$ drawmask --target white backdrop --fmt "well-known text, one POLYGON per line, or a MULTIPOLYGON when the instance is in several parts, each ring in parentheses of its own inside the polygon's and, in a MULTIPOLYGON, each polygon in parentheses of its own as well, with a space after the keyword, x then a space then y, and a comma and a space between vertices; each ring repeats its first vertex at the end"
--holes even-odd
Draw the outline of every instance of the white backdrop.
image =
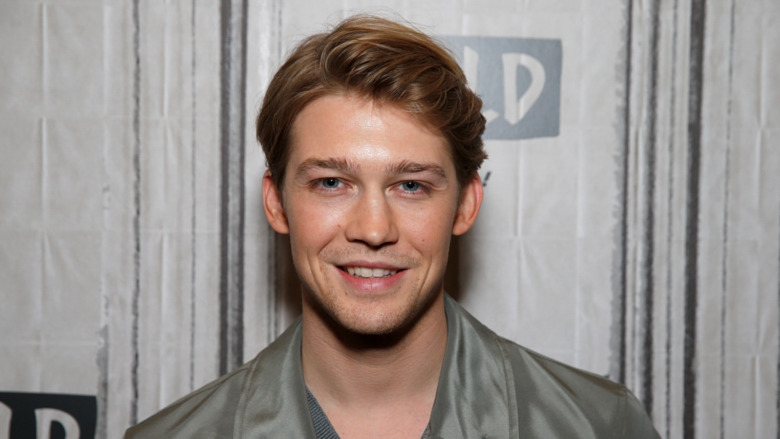
MULTIPOLYGON (((523 45, 532 40, 553 42, 561 48, 560 81, 556 82, 545 63, 546 80, 561 96, 543 123, 557 126, 557 134, 486 140, 489 159, 480 172, 485 180, 485 203, 475 228, 455 243, 446 288, 495 331, 544 354, 626 383, 647 406, 661 435, 669 438, 779 437, 780 381, 780 152, 774 141, 780 134, 780 91, 774 66, 780 65, 780 3, 773 0, 621 0, 471 0, 449 1, 241 0, 0 0, 0 373, 0 409, 3 391, 95 395, 97 402, 97 438, 118 438, 126 427, 253 356, 285 328, 298 313, 297 292, 282 238, 272 235, 262 214, 259 185, 265 161, 254 139, 253 118, 271 75, 297 40, 357 11, 402 17, 448 42, 455 36, 490 37, 523 45)), ((489 86, 468 67, 492 68, 488 57, 507 52, 498 48, 459 53, 478 89, 489 86)), ((512 97, 505 84, 497 101, 486 98, 488 108, 505 117, 502 101, 512 97)), ((0 433, 14 415, 0 410, 0 433)))

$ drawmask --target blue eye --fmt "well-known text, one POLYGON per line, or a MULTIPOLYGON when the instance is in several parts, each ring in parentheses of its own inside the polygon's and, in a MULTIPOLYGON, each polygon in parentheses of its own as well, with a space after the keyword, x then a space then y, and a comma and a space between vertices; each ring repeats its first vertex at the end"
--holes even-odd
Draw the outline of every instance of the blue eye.
POLYGON ((325 178, 321 180, 320 181, 322 186, 327 189, 333 189, 337 188, 340 184, 340 181, 336 178, 325 178))
POLYGON ((417 191, 421 189, 421 186, 418 182, 414 181, 406 181, 401 184, 402 188, 406 191, 413 192, 417 191))

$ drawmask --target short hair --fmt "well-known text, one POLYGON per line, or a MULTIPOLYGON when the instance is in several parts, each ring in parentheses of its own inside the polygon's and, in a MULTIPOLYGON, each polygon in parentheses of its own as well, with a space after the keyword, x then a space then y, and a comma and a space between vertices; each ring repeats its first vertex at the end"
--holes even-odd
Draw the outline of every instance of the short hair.
POLYGON ((298 45, 270 82, 256 122, 257 138, 262 146, 273 181, 281 188, 288 159, 291 129, 296 118, 306 105, 325 95, 355 95, 383 103, 396 105, 418 118, 426 125, 439 131, 449 144, 457 175, 458 183, 462 186, 473 177, 486 157, 481 137, 487 123, 481 113, 482 101, 467 85, 466 77, 450 53, 430 37, 416 29, 376 16, 359 15, 348 18, 327 33, 316 34, 303 40, 298 45))

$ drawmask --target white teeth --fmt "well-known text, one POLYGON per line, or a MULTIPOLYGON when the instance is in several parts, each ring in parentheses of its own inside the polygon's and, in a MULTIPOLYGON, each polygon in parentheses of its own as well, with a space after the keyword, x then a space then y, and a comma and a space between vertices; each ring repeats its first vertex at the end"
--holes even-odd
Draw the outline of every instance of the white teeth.
POLYGON ((378 278, 390 276, 396 274, 398 270, 390 270, 378 268, 358 267, 347 266, 345 268, 347 272, 351 275, 356 277, 367 278, 378 278))

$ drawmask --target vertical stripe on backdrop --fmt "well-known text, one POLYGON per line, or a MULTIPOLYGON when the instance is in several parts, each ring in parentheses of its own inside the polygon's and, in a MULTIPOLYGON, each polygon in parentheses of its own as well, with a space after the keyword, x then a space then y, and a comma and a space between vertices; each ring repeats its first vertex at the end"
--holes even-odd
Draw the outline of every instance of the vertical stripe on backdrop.
POLYGON ((653 361, 654 285, 655 221, 654 212, 656 177, 656 142, 657 114, 658 60, 659 18, 660 0, 654 0, 651 5, 651 28, 649 58, 650 63, 647 117, 647 126, 645 143, 644 160, 645 165, 643 185, 645 192, 644 199, 645 203, 643 223, 642 250, 640 270, 641 289, 638 294, 643 303, 640 318, 641 325, 639 330, 641 335, 639 368, 640 372, 642 403, 652 417, 653 391, 653 361))
MULTIPOLYGON (((780 439, 780 319, 778 319, 778 352, 777 365, 777 373, 776 406, 776 423, 777 439, 780 439)), ((780 276, 778 279, 778 315, 780 315, 780 276)), ((780 273, 780 256, 777 262, 778 273, 780 273)), ((780 235, 778 238, 778 246, 780 249, 780 235)), ((780 223, 780 219, 779 217, 778 223, 780 223)))
POLYGON ((695 439, 696 375, 696 355, 697 335, 696 331, 698 298, 697 272, 698 256, 700 163, 701 153, 701 110, 703 86, 703 65, 706 0, 693 0, 691 6, 688 112, 687 193, 685 250, 685 290, 684 329, 683 412, 683 438, 688 439, 695 439))
MULTIPOLYGON (((98 349, 96 357, 96 361, 98 368, 97 397, 97 416, 95 430, 95 438, 104 439, 108 437, 109 396, 110 392, 109 380, 110 374, 110 354, 111 342, 110 338, 111 302, 111 295, 107 286, 107 277, 103 270, 100 281, 101 326, 98 335, 98 349)), ((101 252, 100 256, 101 264, 105 264, 107 259, 107 251, 109 247, 105 231, 108 229, 108 209, 111 203, 111 191, 108 182, 104 180, 104 188, 102 192, 103 212, 103 230, 101 234, 101 252)), ((109 142, 103 142, 103 167, 104 173, 108 173, 109 142)), ((44 20, 47 13, 45 4, 43 8, 44 20)), ((48 27, 44 21, 44 30, 48 27)), ((104 76, 104 85, 108 78, 104 76)), ((105 42, 106 35, 104 33, 103 37, 105 42)))
MULTIPOLYGON (((665 256, 666 262, 666 305, 665 310, 666 328, 665 351, 665 377, 666 381, 665 390, 665 431, 663 437, 671 438, 672 410, 671 402, 672 394, 671 386, 672 378, 672 294, 673 289, 672 282, 672 243, 673 229, 672 225, 673 201, 675 197, 674 164, 674 149, 675 145, 677 96, 676 81, 672 80, 671 85, 669 118, 668 161, 669 176, 667 210, 667 227, 666 245, 667 251, 665 256)), ((671 47, 677 48, 678 36, 678 13, 679 1, 674 0, 672 26, 673 31, 671 47)), ((677 57, 672 57, 671 68, 671 78, 677 78, 677 57)))
POLYGON ((221 56, 221 92, 220 105, 221 169, 222 177, 220 210, 220 365, 219 370, 221 375, 239 366, 243 361, 243 271, 244 259, 243 244, 245 207, 244 168, 245 88, 246 70, 247 0, 222 0, 220 6, 221 56))
POLYGON ((730 12, 730 24, 729 41, 728 70, 727 113, 725 156, 723 210, 721 215, 723 223, 722 237, 721 274, 721 303, 719 345, 720 353, 719 431, 719 437, 723 439, 724 435, 725 419, 726 348, 727 297, 729 244, 729 220, 728 215, 730 204, 730 192, 729 185, 730 181, 732 125, 733 81, 735 4, 732 0, 730 12))
POLYGON ((132 9, 133 31, 133 54, 134 58, 133 77, 133 133, 134 207, 133 227, 134 245, 133 265, 134 280, 131 303, 132 310, 131 361, 131 374, 132 396, 130 418, 130 424, 134 426, 138 421, 139 377, 139 320, 141 240, 140 231, 141 203, 141 156, 140 101, 141 75, 140 40, 140 9, 139 0, 133 0, 132 9))
POLYGON ((613 263, 613 301, 611 338, 610 378, 620 383, 625 383, 626 339, 627 321, 626 323, 627 264, 628 241, 627 237, 628 219, 628 196, 629 192, 628 175, 630 143, 631 68, 633 0, 627 0, 624 18, 626 25, 625 39, 626 41, 624 83, 625 102, 622 110, 623 128, 622 136, 623 146, 618 165, 618 184, 619 190, 618 208, 619 216, 615 239, 615 259, 613 263))
MULTIPOLYGON (((107 430, 107 417, 109 410, 108 396, 109 392, 109 332, 108 325, 104 324, 101 328, 99 333, 100 345, 97 356, 97 363, 99 370, 98 390, 97 399, 97 419, 95 433, 96 438, 104 439, 108 437, 107 430)), ((101 291, 104 296, 102 299, 104 316, 108 315, 108 300, 105 296, 105 290, 104 285, 101 285, 101 291)))
POLYGON ((197 60, 196 15, 197 9, 197 0, 192 0, 190 26, 191 58, 191 73, 190 77, 191 95, 191 164, 190 171, 192 200, 190 225, 191 229, 190 243, 191 247, 190 282, 190 356, 189 379, 189 389, 194 391, 195 383, 195 349, 196 327, 195 323, 196 315, 196 296, 197 240, 197 184, 197 134, 196 129, 197 103, 196 82, 197 60))

